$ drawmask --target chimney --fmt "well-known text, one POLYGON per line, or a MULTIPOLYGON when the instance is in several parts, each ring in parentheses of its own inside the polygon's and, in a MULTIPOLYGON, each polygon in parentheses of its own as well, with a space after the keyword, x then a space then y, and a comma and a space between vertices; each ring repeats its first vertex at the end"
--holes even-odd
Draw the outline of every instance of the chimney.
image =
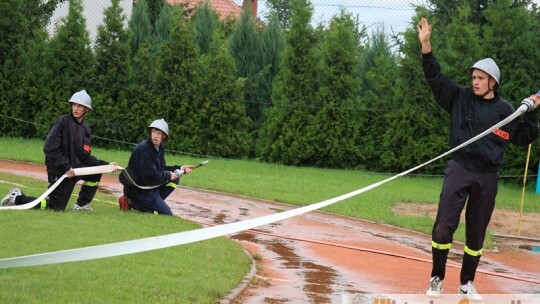
POLYGON ((251 9, 253 18, 255 19, 257 18, 258 0, 243 0, 243 3, 242 8, 245 9, 249 5, 251 9))

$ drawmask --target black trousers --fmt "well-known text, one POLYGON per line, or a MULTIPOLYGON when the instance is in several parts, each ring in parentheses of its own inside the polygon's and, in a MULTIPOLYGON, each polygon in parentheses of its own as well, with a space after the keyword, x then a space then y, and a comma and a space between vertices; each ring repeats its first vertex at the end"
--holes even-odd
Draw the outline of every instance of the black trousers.
POLYGON ((452 159, 447 164, 436 218, 432 232, 432 245, 433 266, 431 276, 438 276, 444 280, 448 253, 453 240, 453 235, 458 227, 461 214, 466 205, 465 217, 466 227, 466 240, 460 277, 461 284, 466 284, 469 280, 474 281, 476 270, 481 256, 485 234, 493 212, 498 188, 499 172, 478 172, 467 170, 452 159))
MULTIPOLYGON (((54 191, 52 191, 46 199, 46 203, 44 205, 43 203, 36 205, 35 209, 44 209, 42 208, 51 209, 57 211, 64 211, 68 203, 75 186, 80 179, 84 181, 81 187, 77 201, 78 205, 83 206, 91 202, 97 192, 98 186, 102 176, 101 174, 94 174, 96 175, 78 176, 70 178, 65 178, 54 191)), ((23 194, 16 199, 16 204, 19 205, 29 203, 36 199, 36 197, 27 196, 23 194)), ((54 174, 48 173, 48 177, 49 187, 51 187, 61 176, 54 174)))
MULTIPOLYGON (((83 206, 90 203, 96 194, 102 175, 100 174, 94 174, 96 175, 78 176, 70 178, 65 178, 49 196, 47 202, 47 208, 59 211, 65 210, 75 186, 80 179, 84 181, 81 187, 77 201, 77 205, 83 206)), ((56 175, 48 173, 48 179, 50 186, 56 182, 61 177, 56 175)))

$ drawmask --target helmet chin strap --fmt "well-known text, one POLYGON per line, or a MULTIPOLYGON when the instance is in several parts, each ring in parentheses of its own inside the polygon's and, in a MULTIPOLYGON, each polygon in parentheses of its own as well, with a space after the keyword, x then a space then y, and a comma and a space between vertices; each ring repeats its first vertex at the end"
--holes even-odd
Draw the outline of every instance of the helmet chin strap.
MULTIPOLYGON (((492 92, 494 92, 494 89, 492 89, 490 84, 488 84, 488 89, 484 94, 480 95, 483 99, 485 99, 485 95, 486 96, 492 92)), ((491 76, 490 79, 491 81, 491 76)))
POLYGON ((482 95, 481 96, 484 100, 485 98, 489 93, 493 92, 493 90, 489 89, 482 95))

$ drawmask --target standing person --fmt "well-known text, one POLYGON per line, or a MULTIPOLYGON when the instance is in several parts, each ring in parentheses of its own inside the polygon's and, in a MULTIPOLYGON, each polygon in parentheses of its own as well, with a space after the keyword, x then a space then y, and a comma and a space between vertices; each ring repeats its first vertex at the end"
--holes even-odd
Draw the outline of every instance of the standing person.
MULTIPOLYGON (((52 127, 45 141, 44 150, 49 186, 53 185, 65 172, 67 176, 49 196, 36 206, 36 208, 64 211, 76 184, 80 180, 84 180, 78 198, 73 210, 78 211, 93 211, 89 204, 94 197, 101 179, 101 174, 82 176, 75 176, 74 168, 88 167, 111 164, 117 166, 115 162, 110 163, 96 158, 91 153, 91 128, 83 121, 87 113, 92 110, 91 97, 83 90, 73 94, 69 101, 71 105, 71 113, 59 117, 52 127)), ((27 196, 17 188, 13 188, 1 202, 1 205, 19 205, 29 203, 37 198, 27 196)))
MULTIPOLYGON (((466 237, 458 293, 462 297, 473 300, 482 300, 474 284, 476 270, 481 256, 485 234, 495 205, 499 176, 499 168, 504 164, 504 152, 508 144, 527 145, 538 137, 538 127, 536 106, 540 104, 540 97, 533 94, 530 98, 535 101, 530 106, 522 122, 517 119, 452 154, 447 164, 435 222, 432 231, 432 253, 433 265, 427 295, 431 297, 438 297, 442 293, 447 257, 453 241, 453 235, 459 225, 460 215, 466 204, 466 237)), ((487 58, 476 62, 470 69, 472 88, 468 88, 457 85, 445 76, 432 52, 430 41, 431 27, 423 17, 417 28, 422 51, 422 61, 424 74, 438 104, 450 113, 450 145, 455 147, 479 134, 514 113, 514 109, 510 103, 500 97, 498 90, 500 77, 500 71, 493 59, 487 58)))
POLYGON ((131 208, 144 212, 148 212, 158 214, 173 215, 170 207, 166 204, 165 199, 172 193, 179 183, 181 174, 180 169, 187 174, 191 172, 193 165, 177 166, 167 166, 165 160, 165 148, 163 145, 169 136, 169 126, 163 118, 152 122, 148 127, 149 133, 149 138, 139 143, 131 154, 128 165, 126 169, 131 181, 122 173, 119 177, 120 182, 124 185, 124 195, 119 198, 120 210, 128 210, 131 208), (151 189, 144 189, 136 186, 150 187, 157 186, 151 189))

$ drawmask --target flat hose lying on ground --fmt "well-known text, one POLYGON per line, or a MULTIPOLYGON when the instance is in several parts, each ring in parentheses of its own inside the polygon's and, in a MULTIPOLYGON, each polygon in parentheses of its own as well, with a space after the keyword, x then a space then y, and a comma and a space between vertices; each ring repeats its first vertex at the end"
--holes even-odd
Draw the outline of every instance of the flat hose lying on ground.
POLYGON ((152 237, 93 246, 38 254, 0 259, 0 269, 7 268, 23 267, 80 261, 104 258, 136 253, 171 247, 200 241, 236 233, 280 221, 300 215, 322 208, 352 197, 377 187, 397 178, 403 176, 451 153, 481 138, 511 121, 528 110, 528 105, 521 105, 514 113, 492 127, 469 140, 439 156, 423 164, 379 182, 340 196, 317 203, 283 212, 246 220, 217 226, 152 237))

